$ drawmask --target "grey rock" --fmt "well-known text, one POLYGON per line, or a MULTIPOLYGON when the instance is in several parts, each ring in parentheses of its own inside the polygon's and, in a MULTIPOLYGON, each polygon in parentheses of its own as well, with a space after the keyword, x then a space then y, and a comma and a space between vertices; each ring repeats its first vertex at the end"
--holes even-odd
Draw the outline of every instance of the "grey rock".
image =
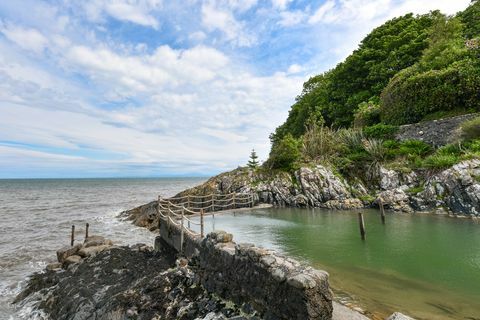
POLYGON ((414 318, 412 318, 403 314, 399 312, 396 312, 394 313, 385 320, 414 320, 414 318))

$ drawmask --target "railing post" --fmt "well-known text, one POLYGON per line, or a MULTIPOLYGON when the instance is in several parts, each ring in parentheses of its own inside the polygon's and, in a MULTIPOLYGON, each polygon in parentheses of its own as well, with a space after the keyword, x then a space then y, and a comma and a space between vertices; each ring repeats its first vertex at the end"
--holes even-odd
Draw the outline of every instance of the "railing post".
POLYGON ((190 195, 187 195, 187 208, 190 208, 190 195))
POLYGON ((180 243, 180 253, 184 254, 183 253, 184 236, 184 214, 182 209, 181 222, 181 226, 180 243))
POLYGON ((216 194, 212 194, 212 200, 211 201, 212 205, 211 203, 212 207, 212 211, 215 211, 215 197, 214 199, 215 195, 216 194))
POLYGON ((88 239, 89 235, 89 223, 86 223, 85 240, 86 239, 88 239))
POLYGON ((204 212, 203 207, 200 211, 200 233, 202 239, 204 236, 204 212))
POLYGON ((74 237, 75 227, 76 226, 72 225, 71 232, 71 246, 75 245, 74 244, 74 237))
POLYGON ((233 196, 233 209, 237 208, 236 207, 235 201, 236 195, 236 193, 234 193, 233 196))

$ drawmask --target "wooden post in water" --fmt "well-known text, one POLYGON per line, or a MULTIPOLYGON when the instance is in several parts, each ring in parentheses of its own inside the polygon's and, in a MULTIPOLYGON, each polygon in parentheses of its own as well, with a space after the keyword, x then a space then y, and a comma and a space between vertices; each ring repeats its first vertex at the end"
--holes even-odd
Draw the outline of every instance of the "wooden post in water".
POLYGON ((360 231, 362 241, 363 240, 365 240, 365 225, 364 221, 363 214, 362 212, 358 212, 358 216, 360 231))
POLYGON ((71 246, 75 245, 74 244, 74 237, 75 227, 76 226, 72 225, 71 232, 71 246))
POLYGON ((202 208, 200 211, 200 230, 201 238, 205 237, 204 236, 204 219, 203 214, 204 216, 204 211, 202 208))
POLYGON ((385 212, 383 202, 383 201, 380 197, 379 203, 381 214, 381 218, 382 224, 385 224, 385 212))
POLYGON ((86 223, 85 238, 86 239, 88 239, 89 235, 89 223, 86 223))

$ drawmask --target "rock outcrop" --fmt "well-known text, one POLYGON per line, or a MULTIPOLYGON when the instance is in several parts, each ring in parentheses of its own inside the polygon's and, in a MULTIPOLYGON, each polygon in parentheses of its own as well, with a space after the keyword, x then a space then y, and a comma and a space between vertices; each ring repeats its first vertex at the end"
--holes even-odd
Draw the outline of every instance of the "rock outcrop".
MULTIPOLYGON (((215 176, 202 185, 184 191, 175 196, 196 195, 207 195, 213 193, 227 194, 232 192, 253 194, 257 203, 265 203, 281 207, 314 207, 347 210, 372 206, 377 208, 381 202, 387 210, 403 212, 426 211, 441 211, 447 213, 480 216, 480 160, 473 159, 461 162, 448 169, 439 172, 425 171, 404 172, 379 166, 369 183, 358 181, 350 183, 325 166, 320 165, 301 168, 291 175, 284 172, 268 175, 243 168, 215 176)), ((156 211, 157 202, 154 202, 123 212, 122 216, 133 221, 137 225, 155 230, 159 226, 156 211)))
MULTIPOLYGON (((196 266, 179 260, 176 265, 173 255, 153 251, 151 247, 140 244, 130 247, 112 247, 108 250, 103 250, 84 259, 80 259, 65 270, 48 270, 32 275, 26 289, 15 299, 18 304, 35 301, 37 306, 49 315, 51 319, 65 320, 70 319, 84 320, 89 319, 105 320, 120 319, 159 319, 196 319, 200 320, 253 319, 262 319, 249 303, 238 305, 208 292, 203 288, 196 266)), ((64 258, 65 261, 73 257, 81 257, 74 255, 64 258)))

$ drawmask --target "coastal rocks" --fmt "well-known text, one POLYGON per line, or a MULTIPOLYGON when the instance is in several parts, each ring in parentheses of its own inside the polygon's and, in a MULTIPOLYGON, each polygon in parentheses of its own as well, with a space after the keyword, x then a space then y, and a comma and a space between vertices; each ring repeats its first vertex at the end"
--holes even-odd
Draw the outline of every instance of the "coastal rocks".
POLYGON ((381 203, 388 209, 395 211, 408 212, 410 213, 414 211, 410 204, 410 198, 405 191, 405 189, 401 187, 395 189, 383 191, 378 194, 375 202, 379 204, 381 203))
POLYGON ((319 165, 313 168, 308 168, 304 167, 299 169, 295 174, 297 180, 301 188, 301 192, 308 200, 309 206, 317 207, 321 204, 331 200, 344 200, 348 198, 352 198, 348 184, 337 176, 330 170, 323 166, 319 165))
POLYGON ((414 319, 399 312, 396 312, 389 317, 385 320, 414 320, 414 319))
POLYGON ((320 207, 328 209, 337 210, 346 210, 359 209, 364 208, 364 204, 360 199, 354 198, 350 198, 352 199, 338 200, 330 200, 320 205, 320 207))
POLYGON ((41 309, 52 319, 64 320, 71 319, 81 320, 94 319, 102 320, 121 319, 137 319, 141 320, 160 319, 178 319, 182 320, 193 319, 203 320, 210 319, 241 319, 245 320, 262 319, 262 315, 258 314, 249 304, 236 304, 207 292, 202 286, 195 265, 188 265, 180 260, 175 268, 175 257, 147 250, 140 250, 144 245, 132 247, 115 247, 110 250, 101 252, 77 263, 75 268, 69 268, 62 272, 48 271, 31 276, 26 289, 16 298, 16 303, 33 303, 41 309))
POLYGON ((427 180, 424 186, 424 190, 417 195, 417 203, 420 208, 427 210, 442 206, 455 213, 459 213, 477 216, 480 215, 480 160, 466 160, 458 164, 433 176, 427 180))
POLYGON ((68 268, 70 265, 78 263, 83 259, 98 254, 98 253, 111 248, 113 246, 113 242, 103 237, 94 235, 86 238, 83 244, 77 244, 73 246, 67 246, 63 247, 56 252, 58 264, 54 263, 47 266, 47 270, 56 270, 59 264, 64 268, 68 268))
POLYGON ((82 247, 82 245, 81 244, 77 244, 73 246, 67 246, 63 247, 56 252, 58 262, 61 263, 63 263, 68 257, 76 254, 82 247))

